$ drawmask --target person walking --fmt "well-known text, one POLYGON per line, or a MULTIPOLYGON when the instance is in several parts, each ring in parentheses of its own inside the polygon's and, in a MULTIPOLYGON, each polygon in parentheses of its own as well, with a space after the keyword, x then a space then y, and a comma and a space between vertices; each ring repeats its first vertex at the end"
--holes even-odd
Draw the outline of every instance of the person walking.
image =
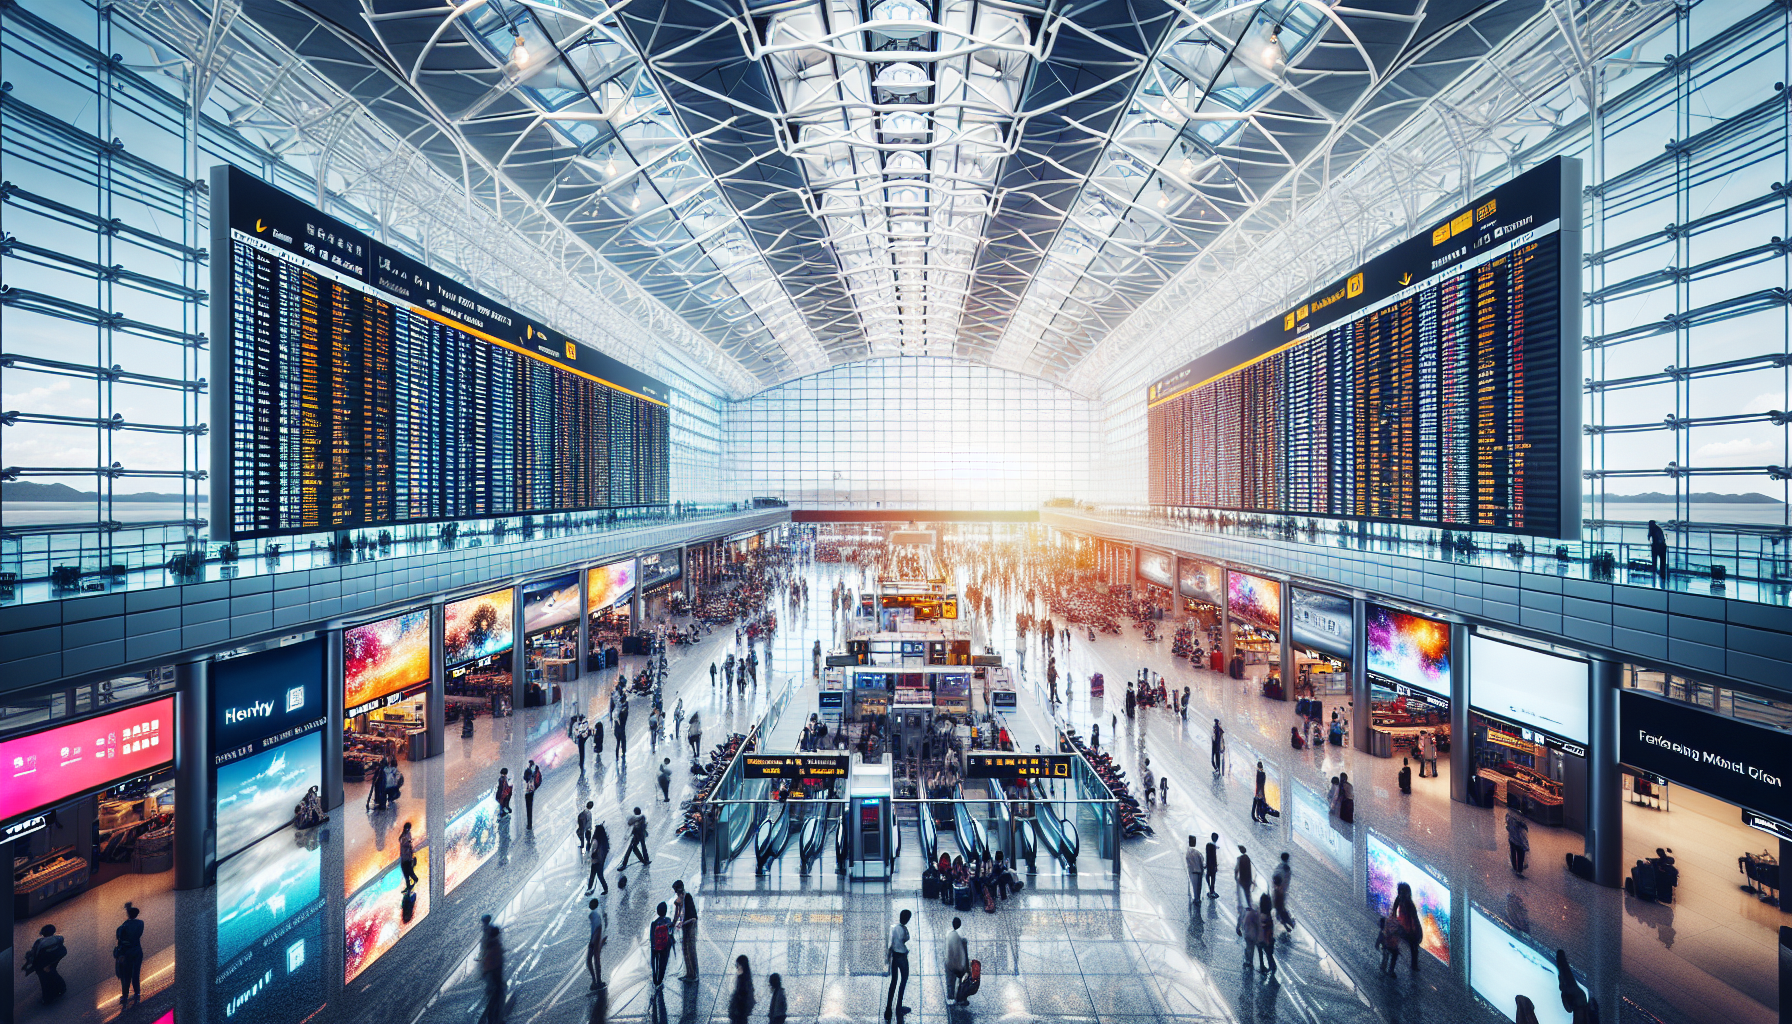
POLYGON ((1338 789, 1338 811, 1340 820, 1346 823, 1354 823, 1354 788, 1346 773, 1340 771, 1338 789))
POLYGON ((1252 816, 1254 821, 1261 823, 1267 823, 1266 772, 1260 760, 1256 764, 1254 795, 1252 805, 1252 816))
POLYGON ((683 954, 684 972, 680 979, 694 982, 698 977, 697 944, 698 915, 693 895, 687 891, 682 880, 673 882, 674 898, 674 929, 679 938, 683 954))
POLYGON ((1409 760, 1403 757, 1402 766, 1398 774, 1398 788, 1403 795, 1411 796, 1412 790, 1412 772, 1409 760))
POLYGON ((599 899, 593 898, 588 901, 589 934, 585 960, 585 964, 591 979, 590 989, 595 990, 603 986, 601 954, 603 946, 607 940, 607 915, 601 910, 599 899))
POLYGON ((748 957, 743 954, 736 957, 736 972, 734 986, 729 999, 727 1012, 730 1024, 747 1024, 756 1001, 748 957))
POLYGON ((606 894, 610 891, 602 873, 610 851, 610 843, 606 827, 601 823, 594 823, 589 846, 589 872, 585 893, 590 894, 594 882, 603 886, 601 891, 606 894))
POLYGON ((1163 806, 1167 807, 1168 778, 1167 773, 1158 777, 1158 781, 1159 791, 1159 804, 1163 806))
POLYGON ((1509 856, 1513 872, 1520 877, 1524 876, 1530 845, 1528 830, 1528 823, 1520 816, 1509 810, 1506 817, 1506 829, 1508 838, 1509 856))
POLYGON ((693 758, 700 756, 702 731, 701 727, 700 716, 697 712, 693 712, 690 717, 686 732, 686 737, 691 749, 693 758))
POLYGON ((508 768, 501 768, 495 795, 500 809, 500 816, 506 816, 512 813, 511 804, 513 788, 508 775, 508 768))
POLYGON ((533 806, 534 796, 542 780, 542 769, 531 759, 528 763, 523 773, 523 777, 525 788, 526 831, 532 831, 533 806))
POLYGON ((1143 796, 1147 807, 1155 806, 1156 790, 1156 778, 1149 765, 1149 759, 1145 758, 1141 770, 1143 796))
POLYGON ((1650 546, 1652 571, 1658 579, 1665 580, 1667 576, 1668 544, 1665 534, 1656 520, 1650 519, 1647 524, 1647 538, 1650 546))
POLYGON ((407 821, 403 825, 399 838, 399 861, 405 882, 404 891, 408 892, 415 888, 418 882, 415 848, 411 822, 407 821))
POLYGON ((1401 881, 1397 886, 1397 892, 1390 914, 1398 925, 1401 939, 1407 944, 1410 950, 1410 969, 1416 973, 1419 968, 1418 950, 1423 938, 1422 922, 1416 909, 1409 884, 1401 881))
POLYGON ((1235 863, 1234 877, 1237 889, 1238 905, 1244 909, 1249 909, 1253 903, 1254 880, 1252 863, 1244 845, 1239 845, 1239 857, 1235 863))
POLYGON ((492 923, 491 914, 481 916, 482 937, 481 942, 480 967, 486 990, 486 1002, 480 1018, 480 1024, 502 1024, 505 1000, 504 955, 500 927, 492 923))
POLYGON ((627 709, 625 705, 615 719, 613 728, 615 751, 614 757, 617 762, 626 758, 626 737, 627 709))
POLYGON ((662 801, 670 803, 669 790, 672 779, 671 763, 670 758, 663 758, 662 763, 658 770, 657 781, 662 793, 662 801))
POLYGON ((1218 774, 1222 769, 1224 749, 1224 730, 1219 721, 1216 717, 1213 721, 1213 730, 1211 742, 1211 758, 1213 771, 1218 774))
POLYGON ((970 959, 968 953, 968 945, 960 929, 962 923, 960 918, 954 917, 945 945, 944 966, 946 981, 946 998, 948 1003, 963 1006, 968 1005, 968 999, 960 997, 960 990, 970 971, 970 959))
POLYGON ((1274 974, 1276 970, 1274 951, 1275 935, 1271 896, 1267 893, 1260 896, 1254 908, 1247 913, 1241 923, 1241 930, 1256 952, 1259 973, 1274 974))
POLYGON ((586 747, 591 735, 591 729, 581 714, 574 727, 574 738, 578 748, 580 773, 584 773, 586 766, 586 747))
POLYGON ((646 848, 647 823, 641 809, 637 806, 625 821, 630 837, 630 842, 618 867, 619 871, 625 869, 632 854, 645 866, 651 863, 646 848))
POLYGON ((1420 760, 1420 778, 1429 776, 1434 778, 1438 776, 1437 760, 1437 741, 1434 733, 1429 730, 1425 730, 1420 733, 1418 744, 1420 760))
POLYGON ((767 978, 770 995, 768 1001, 768 1024, 785 1024, 787 1016, 787 1005, 786 994, 783 988, 780 973, 773 972, 767 978))
POLYGON ((911 935, 907 926, 912 916, 911 911, 905 909, 900 912, 897 924, 892 927, 886 951, 889 968, 889 984, 884 1019, 889 1022, 892 1018, 892 1006, 896 1015, 906 1014, 910 1009, 900 1002, 905 994, 910 971, 908 942, 911 935))
POLYGON ((1286 931, 1292 931, 1296 923, 1287 910, 1286 899, 1291 883, 1291 866, 1289 853, 1285 851, 1280 854, 1280 861, 1272 872, 1271 893, 1275 921, 1281 924, 1286 931))
POLYGON ((142 940, 145 926, 139 915, 139 908, 127 901, 124 905, 126 920, 115 930, 115 946, 113 952, 115 971, 121 985, 120 1008, 133 998, 141 1003, 141 971, 144 954, 142 940))
POLYGON ((593 812, 594 802, 588 800, 577 816, 575 830, 579 840, 579 848, 582 853, 589 849, 591 830, 594 818, 593 812))
POLYGON ((657 989, 663 985, 673 941, 673 929, 671 920, 667 915, 668 908, 666 902, 660 902, 656 908, 656 915, 650 924, 649 935, 652 985, 657 989))
POLYGON ((711 684, 713 689, 717 684, 717 665, 713 660, 709 666, 709 672, 711 679, 711 684))
POLYGON ((1188 841, 1185 862, 1191 903, 1201 894, 1204 869, 1204 861, 1197 837, 1191 834, 1187 837, 1188 841))
POLYGON ((1207 894, 1209 898, 1217 898, 1217 888, 1216 884, 1219 867, 1218 833, 1210 833, 1210 839, 1206 845, 1204 854, 1205 876, 1207 888, 1207 894))

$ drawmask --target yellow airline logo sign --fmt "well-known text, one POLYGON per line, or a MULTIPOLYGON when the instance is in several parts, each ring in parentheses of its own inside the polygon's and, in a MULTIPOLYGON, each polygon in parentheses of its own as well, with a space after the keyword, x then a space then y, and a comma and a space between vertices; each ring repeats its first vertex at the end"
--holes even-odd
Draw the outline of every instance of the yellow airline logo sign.
POLYGON ((572 360, 576 359, 576 351, 575 344, 568 340, 564 345, 565 356, 568 360, 572 360))
POLYGON ((1284 316, 1284 330, 1294 330, 1297 321, 1295 313, 1291 311, 1284 316))
POLYGON ((1360 272, 1351 276, 1347 281, 1347 297, 1359 297, 1364 291, 1364 274, 1360 272))
POLYGON ((1474 224, 1490 217, 1496 212, 1496 202, 1491 199, 1474 209, 1465 210, 1434 230, 1431 237, 1433 246, 1441 245, 1454 236, 1466 233, 1472 229, 1474 224))

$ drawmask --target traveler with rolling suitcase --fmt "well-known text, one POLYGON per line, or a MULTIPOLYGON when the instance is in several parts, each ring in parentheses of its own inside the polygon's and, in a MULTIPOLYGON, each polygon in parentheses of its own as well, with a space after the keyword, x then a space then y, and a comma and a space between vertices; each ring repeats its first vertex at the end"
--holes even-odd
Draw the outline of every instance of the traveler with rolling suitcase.
POLYGON ((955 999, 959 1005, 964 1005, 965 1001, 959 994, 969 973, 968 945, 960 929, 962 922, 960 918, 954 917, 952 921, 952 930, 946 940, 944 967, 946 978, 946 991, 949 999, 955 999))

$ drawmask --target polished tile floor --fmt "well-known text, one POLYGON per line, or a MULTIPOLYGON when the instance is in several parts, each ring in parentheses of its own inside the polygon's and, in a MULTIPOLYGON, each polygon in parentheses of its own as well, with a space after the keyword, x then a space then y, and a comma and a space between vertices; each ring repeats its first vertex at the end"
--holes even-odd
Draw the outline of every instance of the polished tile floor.
MULTIPOLYGON (((560 708, 526 709, 465 741, 451 728, 446 756, 410 766, 406 800, 384 814, 366 811, 354 786, 324 835, 305 845, 283 832, 256 848, 255 877, 173 897, 179 981, 122 1020, 233 1021, 477 1021, 483 1001, 475 956, 479 914, 490 913, 504 928, 511 1022, 587 1021, 596 1007, 616 1020, 725 1020, 734 957, 750 957, 762 1021, 770 972, 783 975, 792 1020, 878 1021, 886 998, 883 945, 897 911, 914 909, 910 1024, 973 1020, 1495 1022, 1520 990, 1550 1009, 1554 977, 1536 972, 1522 952, 1567 947, 1612 1021, 1771 1021, 1778 1015, 1774 933, 1780 913, 1739 892, 1723 866, 1751 839, 1717 827, 1725 809, 1678 802, 1670 813, 1627 808, 1628 846, 1675 845, 1686 877, 1674 907, 1644 904, 1573 879, 1558 867, 1579 836, 1534 827, 1532 870, 1521 880, 1506 865, 1502 816, 1448 801, 1448 778, 1419 780, 1408 798, 1393 785, 1398 764, 1337 747, 1295 752, 1286 743, 1293 706, 1264 700, 1221 676, 1170 664, 1167 641, 1148 645, 1133 632, 1058 651, 1066 720, 1080 731, 1099 718, 1105 743, 1135 775, 1144 756, 1171 782, 1168 806, 1153 813, 1154 837, 1125 842, 1119 879, 1089 863, 1074 877, 1049 866, 996 912, 959 915, 985 981, 968 1009, 947 1007, 940 958, 953 913, 917 897, 920 856, 911 830, 894 884, 843 882, 827 857, 805 876, 794 853, 758 877, 748 858, 700 889, 699 979, 683 983, 676 955, 663 991, 651 986, 643 938, 655 904, 699 877, 697 844, 673 837, 676 815, 655 800, 658 759, 674 757, 674 807, 689 778, 678 746, 646 736, 646 701, 636 698, 624 761, 610 744, 581 771, 563 725, 572 702, 603 715, 613 674, 579 681, 560 708), (1233 897, 1189 900, 1182 859, 1187 834, 1247 845, 1262 877, 1285 849, 1295 872, 1290 904, 1298 926, 1279 940, 1274 978, 1246 967, 1233 897), (606 999, 597 1007, 583 969, 586 877, 571 823, 588 798, 623 850, 621 818, 635 805, 648 810, 652 861, 603 898, 613 936, 605 954, 606 999), (1434 877, 1449 932, 1414 972, 1378 973, 1366 879, 1373 864, 1406 881, 1434 877), (1123 684, 1146 664, 1194 688, 1189 722, 1155 709, 1116 721, 1123 684), (493 821, 487 799, 499 765, 519 772, 529 756, 549 766, 529 830, 519 795, 515 816, 493 821), (395 884, 396 833, 403 819, 419 822, 430 872, 414 903, 395 884), (1355 827, 1331 821, 1322 801, 1331 776, 1344 770, 1358 782, 1355 827), (1256 759, 1263 759, 1283 814, 1265 826, 1248 814, 1256 759), (264 934, 218 924, 236 906, 276 906, 264 934), (1220 774, 1208 765, 1208 724, 1218 716, 1228 727, 1231 757, 1220 774), (1110 680, 1106 702, 1088 694, 1092 671, 1110 680)), ((770 681, 743 693, 710 687, 707 665, 735 644, 720 631, 698 648, 674 652, 667 700, 703 714, 706 746, 763 711, 770 681)), ((813 640, 835 641, 825 594, 844 570, 822 565, 809 570, 813 602, 795 615, 782 603, 774 667, 806 670, 813 640)), ((976 627, 997 651, 1029 653, 1018 727, 1048 735, 1052 720, 1035 675, 1044 661, 1036 637, 1021 645, 1013 636, 1013 604, 976 627)), ((111 985, 96 976, 88 999, 45 1011, 21 1000, 22 1021, 110 1020, 120 1015, 97 1004, 111 985)))

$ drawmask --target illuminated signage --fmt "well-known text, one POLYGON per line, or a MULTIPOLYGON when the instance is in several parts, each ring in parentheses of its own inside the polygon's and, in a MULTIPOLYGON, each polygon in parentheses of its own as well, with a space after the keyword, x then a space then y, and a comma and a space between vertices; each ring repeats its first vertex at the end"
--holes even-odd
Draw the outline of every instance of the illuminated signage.
POLYGON ((1070 778, 1073 755, 1059 754, 1055 755, 984 754, 967 754, 967 778, 1070 778))
POLYGON ((10 823, 66 800, 109 787, 124 779, 155 772, 173 764, 175 751, 174 698, 171 696, 0 742, 0 822, 10 823))
POLYGON ((850 755, 770 755, 742 754, 743 777, 749 779, 791 778, 808 779, 822 779, 843 778, 849 774, 850 755))

